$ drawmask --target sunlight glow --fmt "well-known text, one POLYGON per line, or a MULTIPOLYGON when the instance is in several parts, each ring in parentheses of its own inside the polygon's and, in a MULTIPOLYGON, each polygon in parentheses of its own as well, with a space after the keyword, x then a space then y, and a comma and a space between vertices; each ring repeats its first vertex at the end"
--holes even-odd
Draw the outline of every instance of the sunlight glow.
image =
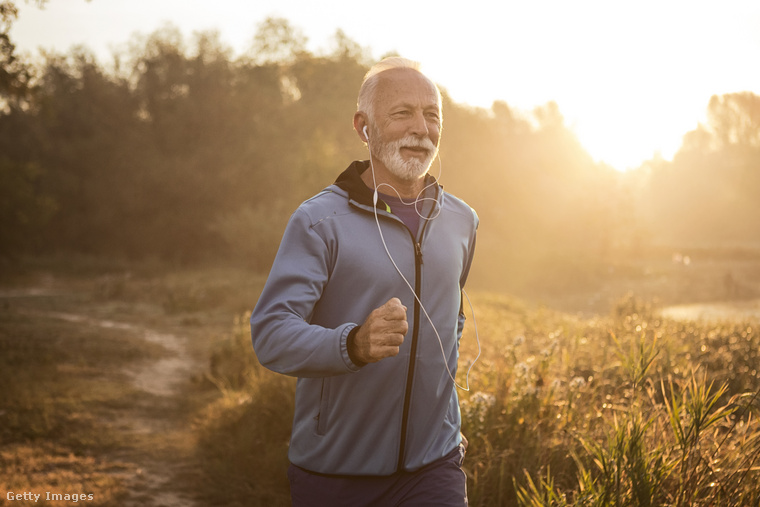
POLYGON ((536 0, 532 2, 505 3, 497 8, 489 2, 429 6, 426 2, 387 0, 380 9, 346 0, 336 0, 327 11, 320 3, 303 0, 266 0, 259 2, 221 0, 212 4, 179 0, 116 0, 93 2, 50 2, 41 10, 28 2, 17 2, 20 15, 10 34, 20 51, 34 52, 39 46, 65 53, 74 44, 85 44, 106 62, 112 48, 124 48, 133 33, 149 34, 169 22, 177 26, 190 41, 193 32, 215 29, 238 55, 248 50, 258 24, 269 16, 283 17, 309 38, 309 49, 318 52, 330 46, 330 37, 338 28, 377 58, 392 51, 422 62, 426 71, 458 102, 488 109, 498 99, 524 114, 551 101, 556 102, 568 125, 594 158, 621 170, 637 166, 658 154, 668 160, 679 148, 683 136, 702 122, 711 96, 742 91, 760 92, 760 66, 754 64, 760 45, 760 2, 749 0, 722 2, 715 0, 642 0, 633 5, 599 0, 536 0))
POLYGON ((683 134, 696 128, 699 122, 703 120, 704 115, 701 111, 705 106, 699 101, 695 101, 690 108, 683 108, 676 114, 667 114, 669 105, 665 103, 644 103, 640 102, 618 103, 604 101, 588 105, 581 111, 566 111, 566 123, 575 133, 581 143, 596 161, 606 163, 619 170, 633 169, 639 167, 643 161, 658 157, 670 161, 680 147, 683 134), (613 116, 619 116, 621 121, 611 121, 613 116))

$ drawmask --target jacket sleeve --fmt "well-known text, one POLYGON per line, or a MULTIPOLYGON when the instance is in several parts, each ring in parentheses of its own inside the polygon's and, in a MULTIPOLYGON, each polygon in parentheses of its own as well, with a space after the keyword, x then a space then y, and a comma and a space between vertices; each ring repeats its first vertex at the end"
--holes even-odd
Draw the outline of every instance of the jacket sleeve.
POLYGON ((261 364, 276 372, 299 377, 321 377, 353 372, 361 369, 350 360, 346 342, 351 329, 356 328, 356 323, 346 323, 334 329, 330 329, 310 323, 311 316, 329 278, 330 252, 327 243, 315 232, 307 213, 299 208, 290 219, 265 286, 251 316, 251 335, 254 349, 261 364))

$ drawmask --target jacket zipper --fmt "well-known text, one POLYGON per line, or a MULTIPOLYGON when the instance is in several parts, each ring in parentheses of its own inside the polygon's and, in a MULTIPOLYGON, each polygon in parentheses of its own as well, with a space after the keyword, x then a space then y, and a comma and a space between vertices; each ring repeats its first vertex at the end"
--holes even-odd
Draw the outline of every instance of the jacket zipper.
POLYGON ((419 335, 420 321, 421 279, 423 259, 421 245, 429 219, 436 207, 433 207, 429 213, 427 218, 422 226, 422 230, 418 242, 413 233, 409 230, 414 246, 415 256, 415 283, 414 324, 410 354, 402 417, 402 422, 400 438, 397 471, 402 471, 404 468, 404 460, 405 456, 407 431, 413 383, 416 365, 417 348, 419 335))
POLYGON ((419 330, 420 305, 418 301, 420 297, 422 255, 420 243, 413 239, 415 247, 415 292, 416 296, 414 304, 414 324, 408 369, 407 379, 402 416, 402 422, 399 447, 399 455, 397 467, 397 471, 402 471, 404 467, 404 462, 406 442, 407 430, 413 383, 416 365, 416 359, 419 330))
MULTIPOLYGON (((407 378, 402 415, 402 422, 399 446, 399 451, 397 467, 397 471, 402 471, 404 468, 404 463, 408 422, 414 376, 416 364, 416 358, 420 321, 420 305, 419 301, 421 298, 421 268, 423 263, 423 259, 421 245, 429 220, 435 210, 434 205, 429 212, 425 222, 423 223, 419 241, 418 242, 413 232, 407 228, 409 232, 414 246, 415 260, 415 286, 414 323, 407 378)), ((439 188, 436 193, 436 198, 441 190, 439 188)))

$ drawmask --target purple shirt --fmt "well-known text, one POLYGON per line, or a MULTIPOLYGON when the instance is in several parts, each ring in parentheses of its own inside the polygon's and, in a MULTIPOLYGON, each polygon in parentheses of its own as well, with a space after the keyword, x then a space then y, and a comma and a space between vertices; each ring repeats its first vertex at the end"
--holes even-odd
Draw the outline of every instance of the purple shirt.
POLYGON ((416 237, 421 219, 417 206, 421 207, 422 201, 418 202, 414 200, 404 202, 397 196, 393 196, 382 193, 379 193, 379 197, 390 207, 392 214, 398 216, 414 235, 416 237))

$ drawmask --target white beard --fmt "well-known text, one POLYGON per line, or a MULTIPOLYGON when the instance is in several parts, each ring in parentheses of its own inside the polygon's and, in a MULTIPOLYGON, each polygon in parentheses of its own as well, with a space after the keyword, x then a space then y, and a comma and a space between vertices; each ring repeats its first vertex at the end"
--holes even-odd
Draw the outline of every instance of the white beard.
POLYGON ((427 173, 438 151, 438 149, 429 138, 424 138, 420 139, 413 136, 406 136, 404 138, 386 143, 384 142, 379 143, 377 157, 395 177, 407 181, 412 181, 418 179, 427 173), (405 160, 400 153, 401 147, 422 147, 428 150, 427 156, 423 161, 413 156, 405 160))

